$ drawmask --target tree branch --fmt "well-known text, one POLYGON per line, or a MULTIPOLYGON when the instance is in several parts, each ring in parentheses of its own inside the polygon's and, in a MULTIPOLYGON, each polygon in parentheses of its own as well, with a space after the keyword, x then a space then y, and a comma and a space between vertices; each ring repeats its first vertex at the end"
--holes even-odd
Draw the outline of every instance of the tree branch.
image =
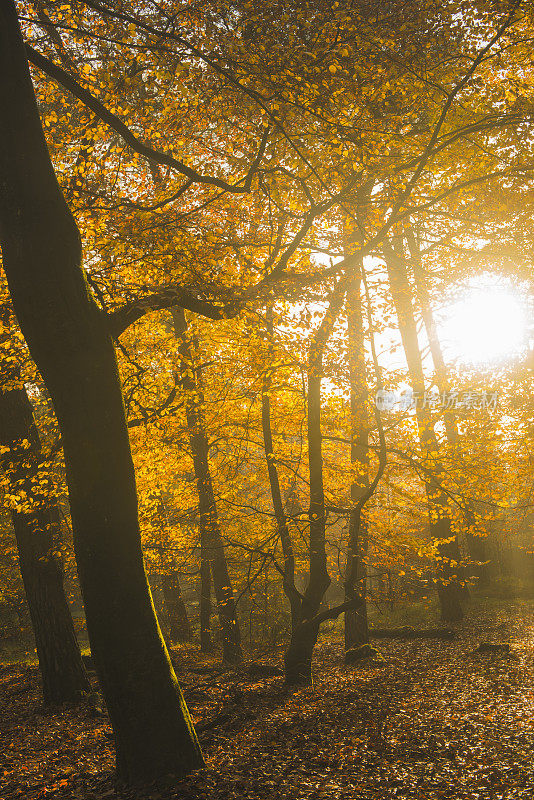
POLYGON ((79 84, 74 77, 26 43, 26 50, 29 61, 76 97, 102 121, 118 134, 132 149, 140 155, 162 166, 166 166, 179 172, 196 183, 215 186, 232 193, 248 193, 251 187, 252 179, 257 170, 265 151, 270 128, 265 129, 261 139, 259 150, 246 175, 235 184, 231 184, 226 181, 213 176, 203 175, 176 158, 170 155, 157 150, 139 140, 118 116, 113 113, 99 100, 79 84))

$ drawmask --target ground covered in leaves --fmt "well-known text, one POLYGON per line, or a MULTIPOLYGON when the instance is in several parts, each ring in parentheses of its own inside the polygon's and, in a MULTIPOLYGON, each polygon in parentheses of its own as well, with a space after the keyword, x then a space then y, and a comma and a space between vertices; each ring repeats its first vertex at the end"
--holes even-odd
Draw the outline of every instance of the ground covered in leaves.
MULTIPOLYGON (((459 627, 454 641, 424 640, 379 642, 386 664, 367 663, 349 667, 343 666, 341 644, 327 638, 317 649, 314 687, 289 692, 280 676, 258 676, 249 670, 222 672, 215 661, 202 659, 193 650, 175 653, 176 666, 198 728, 208 767, 184 781, 172 780, 167 785, 151 787, 143 796, 156 800, 218 798, 306 800, 372 798, 464 799, 532 798, 534 794, 534 603, 512 602, 498 607, 477 607, 459 627), (473 653, 481 641, 510 642, 511 654, 473 653)), ((95 717, 87 707, 44 709, 39 701, 39 677, 35 667, 7 664, 0 666, 0 797, 91 799, 140 797, 117 784, 113 775, 112 733, 106 716, 95 717)), ((276 666, 276 657, 261 662, 276 666)))

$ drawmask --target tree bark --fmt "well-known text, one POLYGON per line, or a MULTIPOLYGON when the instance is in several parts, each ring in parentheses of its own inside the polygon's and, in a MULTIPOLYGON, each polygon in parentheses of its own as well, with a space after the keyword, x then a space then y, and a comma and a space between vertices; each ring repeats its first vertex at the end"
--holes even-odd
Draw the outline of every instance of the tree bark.
POLYGON ((174 569, 171 573, 162 575, 161 582, 164 598, 165 606, 169 623, 169 633, 171 641, 176 642, 182 642, 189 641, 192 635, 186 607, 182 596, 178 572, 174 569))
POLYGON ((195 367, 192 348, 187 329, 187 323, 183 308, 175 307, 172 311, 175 333, 180 342, 179 349, 181 361, 180 368, 182 386, 186 394, 186 416, 199 500, 200 531, 205 543, 205 551, 210 565, 223 641, 223 660, 230 664, 239 664, 243 660, 240 629, 233 589, 228 569, 219 522, 209 463, 209 445, 206 432, 203 408, 204 400, 201 387, 195 377, 195 367))
POLYGON ((103 314, 92 299, 84 276, 79 232, 59 188, 46 147, 30 77, 25 50, 12 0, 2 0, 0 7, 0 237, 4 266, 15 311, 31 352, 53 400, 63 441, 76 555, 93 658, 114 731, 118 772, 129 783, 146 783, 169 773, 184 775, 204 764, 200 748, 156 619, 142 557, 135 480, 115 352, 103 314))
MULTIPOLYGON (((0 391, 0 446, 10 448, 0 456, 0 462, 9 480, 10 492, 21 497, 21 509, 12 511, 12 518, 18 550, 18 557, 37 649, 45 703, 76 702, 92 690, 82 659, 64 589, 62 568, 54 553, 54 546, 58 541, 59 509, 46 495, 51 486, 44 489, 37 483, 41 443, 34 419, 32 406, 24 388, 15 388, 8 391, 0 391)), ((2 378, 8 380, 3 369, 2 378)))
MULTIPOLYGON (((437 587, 443 621, 455 621, 463 618, 463 610, 461 604, 462 588, 458 581, 459 563, 461 559, 457 538, 452 531, 447 499, 439 484, 439 477, 443 472, 443 468, 439 461, 439 448, 430 413, 422 401, 424 397, 425 385, 421 354, 418 341, 417 330, 412 303, 412 292, 402 254, 396 252, 391 243, 385 240, 382 247, 388 272, 390 288, 398 319, 400 332, 409 371, 413 391, 421 400, 416 407, 419 440, 424 460, 429 464, 425 485, 429 508, 429 519, 432 536, 438 541, 438 566, 437 587)), ((398 245, 400 250, 402 244, 400 239, 398 245)))
POLYGON ((319 625, 301 621, 292 632, 290 644, 284 655, 284 665, 285 681, 289 686, 312 685, 313 681, 312 667, 313 653, 317 641, 319 630, 319 625))

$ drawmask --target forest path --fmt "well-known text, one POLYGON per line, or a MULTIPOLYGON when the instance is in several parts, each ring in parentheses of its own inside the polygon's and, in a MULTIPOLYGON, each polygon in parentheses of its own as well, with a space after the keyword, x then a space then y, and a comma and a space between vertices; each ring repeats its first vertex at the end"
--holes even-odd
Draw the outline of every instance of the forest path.
MULTIPOLYGON (((534 797, 534 602, 512 601, 474 606, 452 642, 425 640, 380 642, 386 665, 342 666, 340 642, 326 641, 317 648, 315 687, 288 692, 278 677, 253 681, 241 674, 212 672, 201 677, 189 669, 198 659, 198 653, 181 651, 177 657, 190 708, 199 724, 217 722, 201 734, 209 768, 189 778, 148 792, 152 799, 267 800, 340 800, 404 798, 466 800, 504 800, 534 797), (481 641, 510 642, 510 655, 473 653, 481 641)), ((139 796, 115 786, 112 776, 112 752, 108 719, 91 719, 85 709, 65 709, 56 714, 45 713, 38 707, 38 679, 35 670, 9 665, 0 668, 0 797, 60 797, 74 800, 139 796)))

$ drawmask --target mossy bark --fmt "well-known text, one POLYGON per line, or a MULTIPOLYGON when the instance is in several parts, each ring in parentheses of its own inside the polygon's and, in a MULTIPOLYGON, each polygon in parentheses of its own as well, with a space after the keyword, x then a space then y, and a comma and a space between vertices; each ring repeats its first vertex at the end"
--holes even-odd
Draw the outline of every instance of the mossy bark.
POLYGON ((65 595, 62 569, 53 552, 53 530, 57 523, 53 512, 42 511, 33 517, 23 514, 13 514, 13 521, 21 570, 33 629, 42 680, 43 698, 46 703, 78 702, 91 691, 90 683, 82 661, 70 611, 65 595))
POLYGON ((313 681, 312 667, 313 653, 317 640, 319 630, 319 626, 314 624, 305 623, 296 626, 292 632, 290 643, 284 655, 285 681, 289 686, 307 685, 311 685, 313 681))
POLYGON ((92 299, 84 274, 79 232, 59 188, 46 147, 13 1, 0 2, 0 239, 5 270, 15 312, 31 352, 51 395, 62 434, 76 555, 93 658, 114 731, 118 772, 129 783, 147 783, 170 773, 184 775, 204 764, 200 748, 156 619, 142 557, 135 479, 115 352, 104 315, 92 299))

